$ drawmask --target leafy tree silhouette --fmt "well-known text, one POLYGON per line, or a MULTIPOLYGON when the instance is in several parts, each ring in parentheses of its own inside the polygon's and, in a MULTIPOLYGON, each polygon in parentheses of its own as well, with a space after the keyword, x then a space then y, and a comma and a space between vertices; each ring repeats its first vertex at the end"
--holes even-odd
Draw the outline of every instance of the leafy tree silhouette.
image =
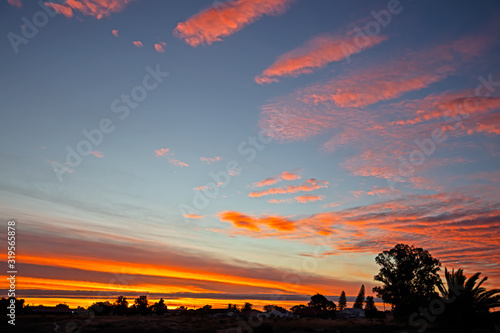
POLYGON ((365 306, 365 310, 368 312, 373 312, 377 311, 377 309, 375 305, 374 298, 373 296, 368 296, 366 297, 365 306))
POLYGON ((344 291, 342 291, 339 300, 338 309, 339 311, 343 311, 347 306, 347 301, 346 296, 344 291))
POLYGON ((476 273, 467 279, 462 269, 454 270, 450 272, 445 268, 446 285, 442 282, 438 286, 446 305, 443 316, 445 323, 455 332, 471 332, 475 329, 485 333, 489 329, 493 331, 493 327, 490 321, 489 310, 494 307, 500 305, 500 289, 495 289, 487 290, 481 285, 489 278, 485 277, 479 280, 481 273, 476 273))
POLYGON ((393 249, 379 253, 375 259, 376 263, 381 266, 379 273, 374 278, 375 280, 383 283, 383 286, 374 287, 373 291, 387 303, 392 304, 394 311, 395 318, 402 319, 406 317, 433 298, 437 297, 436 286, 441 280, 438 273, 441 265, 439 260, 433 258, 429 252, 425 250, 404 244, 397 244, 393 249))
POLYGON ((269 304, 271 305, 265 305, 263 308, 265 312, 272 312, 274 310, 281 311, 279 312, 285 313, 286 311, 286 309, 277 305, 273 305, 269 304))
POLYGON ((357 297, 353 306, 353 308, 361 309, 363 308, 363 304, 365 300, 365 289, 364 285, 362 285, 359 292, 357 297))
POLYGON ((134 302, 133 308, 137 314, 145 315, 149 312, 147 295, 143 295, 145 296, 139 296, 139 298, 135 299, 134 302))
POLYGON ((162 315, 166 313, 168 309, 167 310, 167 306, 164 301, 162 297, 160 300, 151 306, 151 310, 153 314, 154 313, 158 315, 162 315))
POLYGON ((326 311, 334 311, 336 308, 335 302, 327 300, 326 297, 318 293, 318 294, 315 295, 311 297, 311 300, 308 304, 308 306, 317 310, 326 311))
POLYGON ((113 305, 114 309, 114 313, 117 315, 122 315, 126 314, 128 306, 128 302, 124 296, 118 296, 113 305))

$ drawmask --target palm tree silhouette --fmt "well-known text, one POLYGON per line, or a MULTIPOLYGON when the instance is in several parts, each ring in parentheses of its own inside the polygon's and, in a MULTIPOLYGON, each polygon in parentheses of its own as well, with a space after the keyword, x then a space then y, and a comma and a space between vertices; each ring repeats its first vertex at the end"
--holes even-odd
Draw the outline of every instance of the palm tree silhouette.
POLYGON ((500 305, 500 289, 495 289, 487 290, 481 285, 489 278, 485 277, 479 280, 481 273, 476 273, 467 279, 463 272, 463 269, 453 270, 450 272, 445 268, 446 287, 441 281, 438 287, 446 304, 443 317, 448 327, 455 332, 484 332, 492 326, 488 315, 491 308, 500 305))

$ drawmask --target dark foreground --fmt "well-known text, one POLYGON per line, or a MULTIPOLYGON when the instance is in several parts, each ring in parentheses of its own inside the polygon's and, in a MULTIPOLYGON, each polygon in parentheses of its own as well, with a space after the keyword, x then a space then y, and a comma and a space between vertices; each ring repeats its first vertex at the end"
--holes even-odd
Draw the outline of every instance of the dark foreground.
MULTIPOLYGON (((139 316, 127 317, 110 316, 106 317, 84 318, 65 316, 19 316, 16 320, 15 329, 4 321, 0 327, 8 326, 7 331, 16 332, 59 332, 63 333, 96 332, 157 332, 161 333, 176 332, 242 333, 289 333, 315 332, 334 333, 413 333, 418 332, 416 329, 412 329, 400 324, 382 319, 317 319, 311 318, 289 319, 267 319, 217 318, 173 316, 169 317, 143 317, 139 316)), ((424 332, 428 333, 446 332, 442 328, 429 326, 424 332)), ((500 326, 496 325, 495 332, 500 333, 500 326)))

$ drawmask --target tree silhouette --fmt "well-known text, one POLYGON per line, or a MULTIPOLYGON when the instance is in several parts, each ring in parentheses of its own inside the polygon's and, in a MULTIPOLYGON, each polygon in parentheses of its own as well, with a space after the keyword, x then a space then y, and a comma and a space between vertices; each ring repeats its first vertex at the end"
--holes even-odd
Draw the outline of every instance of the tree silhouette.
POLYGON ((373 296, 368 296, 366 297, 365 306, 365 310, 368 312, 373 312, 377 311, 377 309, 375 305, 374 298, 373 296))
POLYGON ((151 306, 151 310, 153 314, 154 313, 158 315, 162 315, 167 312, 168 309, 167 306, 164 301, 162 297, 160 300, 151 306))
POLYGON ((148 302, 147 295, 143 295, 145 296, 138 296, 140 297, 136 299, 135 298, 133 307, 138 314, 144 315, 148 314, 148 302))
POLYGON ((379 253, 375 259, 376 263, 381 266, 379 273, 374 278, 375 280, 383 283, 383 286, 374 287, 373 291, 387 303, 391 303, 395 311, 395 316, 400 318, 410 314, 417 307, 423 303, 428 302, 432 297, 437 297, 436 286, 441 280, 438 274, 441 265, 439 260, 433 258, 428 251, 404 244, 397 244, 393 249, 379 253))
POLYGON ((229 303, 228 306, 228 310, 234 311, 235 312, 239 312, 238 306, 235 304, 233 304, 229 303))
POLYGON ((339 311, 343 311, 347 306, 347 301, 346 296, 344 291, 342 291, 339 299, 339 303, 338 305, 339 311))
POLYGON ((113 305, 114 309, 114 313, 117 315, 121 315, 126 314, 126 313, 128 306, 128 302, 124 296, 118 296, 113 305))
POLYGON ((467 279, 462 269, 454 270, 450 272, 445 268, 446 287, 442 282, 438 286, 446 305, 443 317, 448 326, 455 332, 470 332, 475 328, 485 332, 489 323, 489 310, 494 307, 500 305, 500 289, 487 290, 481 285, 489 278, 485 277, 480 280, 479 279, 481 273, 476 273, 467 279))
POLYGON ((326 311, 332 311, 336 309, 336 304, 332 301, 327 300, 326 297, 318 293, 318 294, 315 295, 311 297, 311 301, 309 302, 308 306, 317 310, 326 311))
POLYGON ((353 306, 353 308, 360 309, 364 308, 363 307, 363 304, 365 300, 365 289, 364 285, 362 285, 359 292, 357 297, 353 306))
POLYGON ((281 311, 279 312, 285 313, 286 311, 286 309, 282 307, 275 305, 265 305, 263 308, 265 312, 272 312, 274 310, 281 311))
POLYGON ((249 314, 251 312, 252 308, 253 305, 251 303, 247 302, 246 301, 241 311, 242 313, 249 314))

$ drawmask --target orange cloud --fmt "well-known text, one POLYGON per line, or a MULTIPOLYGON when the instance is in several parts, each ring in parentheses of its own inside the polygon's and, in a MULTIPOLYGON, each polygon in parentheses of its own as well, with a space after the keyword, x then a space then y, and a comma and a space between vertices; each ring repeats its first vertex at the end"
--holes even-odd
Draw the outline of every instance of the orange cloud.
POLYGON ((165 52, 164 46, 165 48, 166 44, 165 42, 158 42, 157 44, 156 42, 154 46, 156 51, 160 53, 165 52))
POLYGON ((203 44, 211 44, 217 41, 221 41, 223 37, 226 37, 231 35, 257 20, 264 15, 277 15, 285 12, 293 0, 236 0, 208 8, 193 16, 184 22, 180 22, 174 30, 174 35, 182 39, 188 44, 193 47, 203 44))
POLYGON ((232 223, 235 227, 248 229, 248 230, 260 232, 259 226, 265 227, 279 231, 283 231, 287 232, 295 230, 295 226, 292 221, 284 217, 274 216, 254 217, 241 213, 233 211, 225 211, 218 214, 222 222, 227 222, 232 223))
POLYGON ((122 11, 128 3, 134 0, 67 0, 64 4, 60 4, 52 2, 45 2, 45 5, 57 12, 57 13, 62 14, 67 17, 72 17, 77 11, 87 16, 92 16, 98 19, 111 15, 113 13, 122 11))
POLYGON ((119 37, 119 31, 115 29, 113 31, 112 29, 112 33, 115 37, 119 37))
POLYGON ((296 202, 303 203, 313 202, 315 201, 322 200, 326 197, 323 195, 314 195, 306 194, 308 195, 294 197, 298 201, 296 202))
POLYGON ((204 218, 204 216, 196 214, 192 214, 194 213, 190 214, 184 214, 184 217, 192 219, 200 219, 204 218))
POLYGON ((384 36, 379 36, 367 37, 362 46, 358 48, 352 46, 355 35, 354 31, 351 31, 343 35, 324 35, 315 37, 308 41, 302 46, 286 53, 278 58, 275 63, 266 69, 259 75, 255 77, 256 83, 261 84, 275 82, 279 81, 278 78, 288 76, 296 77, 302 74, 312 73, 314 69, 321 68, 332 62, 339 61, 348 57, 355 53, 359 53, 361 50, 372 47, 388 39, 384 36))
POLYGON ((290 181, 301 179, 301 176, 299 174, 290 172, 289 171, 285 171, 280 174, 281 178, 285 180, 290 181))
POLYGON ((301 175, 297 172, 283 171, 283 172, 276 176, 270 177, 261 181, 257 182, 256 182, 251 186, 256 187, 262 187, 272 185, 282 181, 282 180, 291 181, 299 179, 301 179, 301 175))
POLYGON ((248 197, 259 197, 276 194, 280 194, 295 193, 303 191, 308 192, 313 191, 317 189, 324 188, 328 187, 329 183, 328 181, 323 181, 312 178, 306 181, 300 185, 288 185, 283 188, 271 188, 267 190, 251 192, 248 197))
POLYGON ((141 41, 133 41, 133 45, 139 48, 142 47, 143 47, 143 45, 141 41))
POLYGON ((257 238, 270 237, 308 241, 322 235, 331 237, 332 253, 346 252, 363 253, 376 253, 389 248, 400 242, 422 246, 427 249, 445 265, 455 265, 458 260, 462 266, 472 269, 487 270, 490 275, 500 277, 499 263, 500 255, 497 250, 500 243, 500 207, 498 203, 500 197, 496 188, 482 186, 465 188, 458 192, 442 192, 430 195, 403 195, 395 199, 375 204, 293 218, 276 215, 271 216, 276 220, 283 221, 288 225, 294 225, 296 229, 290 230, 283 229, 271 230, 264 228, 265 219, 233 211, 234 215, 241 215, 260 227, 260 231, 239 228, 237 223, 231 232, 257 238))
POLYGON ((12 5, 13 6, 20 8, 22 7, 22 0, 8 0, 8 3, 12 5))
POLYGON ((256 223, 257 221, 249 216, 247 215, 232 211, 224 211, 219 214, 221 221, 226 222, 231 222, 235 227, 250 229, 248 230, 260 231, 260 230, 256 223))

